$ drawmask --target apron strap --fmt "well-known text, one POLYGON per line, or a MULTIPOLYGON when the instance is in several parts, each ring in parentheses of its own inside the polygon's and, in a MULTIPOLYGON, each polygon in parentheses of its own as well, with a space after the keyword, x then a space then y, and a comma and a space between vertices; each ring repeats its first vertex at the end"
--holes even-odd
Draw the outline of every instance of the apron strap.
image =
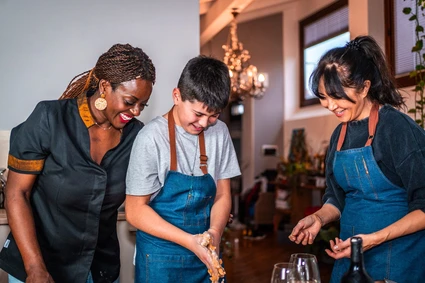
POLYGON ((206 154, 205 143, 204 131, 202 131, 198 136, 199 140, 200 152, 200 168, 204 174, 206 174, 208 173, 207 164, 208 158, 206 154))
MULTIPOLYGON (((170 171, 176 171, 177 169, 176 143, 175 130, 175 122, 173 114, 174 105, 168 113, 168 125, 170 145, 170 171)), ((198 136, 199 145, 200 151, 200 168, 204 174, 208 174, 207 165, 208 158, 206 154, 205 142, 204 131, 202 131, 198 136)))
MULTIPOLYGON (((372 106, 370 113, 368 124, 368 131, 369 135, 366 143, 365 146, 370 146, 372 143, 373 139, 375 135, 376 129, 379 119, 379 104, 375 102, 372 106)), ((347 128, 347 124, 345 121, 342 125, 341 131, 339 137, 337 147, 337 151, 340 151, 344 142, 346 134, 347 128)))
POLYGON ((341 151, 340 150, 343 144, 346 134, 347 127, 347 123, 345 121, 342 125, 341 131, 339 137, 337 147, 337 151, 341 151))
POLYGON ((372 107, 369 119, 368 127, 369 131, 369 134, 368 139, 365 146, 370 146, 372 143, 373 139, 375 135, 376 129, 379 119, 379 105, 378 103, 374 103, 372 107))
POLYGON ((168 113, 168 128, 169 132, 170 148, 170 169, 171 171, 175 171, 177 170, 177 166, 176 147, 175 128, 175 123, 173 115, 173 113, 174 105, 171 110, 168 113))

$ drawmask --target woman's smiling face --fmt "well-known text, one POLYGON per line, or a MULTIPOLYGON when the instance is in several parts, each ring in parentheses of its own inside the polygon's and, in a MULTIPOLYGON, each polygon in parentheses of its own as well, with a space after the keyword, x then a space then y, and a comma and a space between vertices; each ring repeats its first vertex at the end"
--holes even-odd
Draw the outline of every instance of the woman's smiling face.
POLYGON ((321 96, 320 101, 321 105, 326 108, 330 111, 334 113, 338 119, 342 122, 346 122, 363 119, 369 116, 372 104, 368 98, 367 99, 367 94, 369 89, 370 83, 369 81, 365 81, 365 86, 361 92, 357 92, 355 88, 343 88, 348 97, 354 101, 354 103, 346 99, 337 99, 330 96, 326 91, 323 78, 321 78, 319 84, 318 89, 321 96))
POLYGON ((152 82, 140 79, 137 79, 121 83, 114 91, 111 86, 106 87, 105 95, 108 105, 104 112, 105 117, 109 120, 114 127, 118 129, 124 127, 132 118, 140 115, 140 113, 146 106, 152 92, 153 87, 152 82))

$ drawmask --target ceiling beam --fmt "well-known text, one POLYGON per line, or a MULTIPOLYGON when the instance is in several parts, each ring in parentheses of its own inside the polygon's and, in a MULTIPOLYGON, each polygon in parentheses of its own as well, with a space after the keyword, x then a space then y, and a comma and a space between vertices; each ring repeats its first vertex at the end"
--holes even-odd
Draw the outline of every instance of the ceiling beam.
POLYGON ((239 13, 255 0, 218 0, 220 1, 215 1, 206 14, 201 17, 200 24, 200 45, 202 46, 206 43, 226 26, 232 21, 233 17, 231 13, 233 8, 237 8, 239 13))

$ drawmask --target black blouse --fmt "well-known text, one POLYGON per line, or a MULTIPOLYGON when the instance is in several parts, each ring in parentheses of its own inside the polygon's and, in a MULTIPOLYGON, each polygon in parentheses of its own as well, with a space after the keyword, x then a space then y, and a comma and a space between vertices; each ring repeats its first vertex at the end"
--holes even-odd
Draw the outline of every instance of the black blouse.
MULTIPOLYGON (((379 120, 372 146, 373 153, 379 167, 385 176, 394 184, 405 189, 407 194, 409 211, 420 209, 425 212, 425 131, 414 122, 410 117, 388 105, 384 105, 379 112, 379 120)), ((341 123, 335 130, 332 135, 326 161, 326 178, 327 188, 323 198, 323 202, 332 204, 338 208, 341 212, 345 204, 345 194, 336 181, 333 172, 333 163, 339 135, 341 128, 341 123)), ((348 123, 347 132, 344 143, 341 150, 364 147, 368 137, 368 125, 369 117, 359 121, 353 121, 348 123)))
MULTIPOLYGON (((8 166, 10 170, 26 174, 38 174, 32 190, 31 202, 38 240, 45 263, 55 282, 85 282, 90 269, 95 282, 112 282, 118 278, 120 269, 120 253, 116 227, 118 207, 122 204, 125 198, 125 177, 132 145, 135 137, 143 125, 139 120, 133 119, 124 127, 119 145, 107 152, 99 165, 90 157, 90 140, 88 128, 94 125, 87 103, 87 98, 40 102, 26 121, 13 129, 11 133, 8 166)), ((22 260, 12 235, 10 233, 0 255, 0 267, 4 270, 20 280, 25 281, 26 275, 22 260)))

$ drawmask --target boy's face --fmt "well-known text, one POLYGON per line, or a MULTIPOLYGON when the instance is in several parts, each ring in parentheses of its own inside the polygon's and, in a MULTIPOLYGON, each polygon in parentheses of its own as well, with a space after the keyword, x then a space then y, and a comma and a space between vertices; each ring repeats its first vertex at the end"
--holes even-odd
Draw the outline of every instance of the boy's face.
POLYGON ((187 133, 194 135, 198 135, 205 129, 211 125, 215 124, 221 112, 211 112, 207 111, 206 105, 196 100, 192 102, 188 100, 182 101, 179 89, 175 88, 173 91, 174 109, 174 115, 175 123, 183 128, 187 133))

